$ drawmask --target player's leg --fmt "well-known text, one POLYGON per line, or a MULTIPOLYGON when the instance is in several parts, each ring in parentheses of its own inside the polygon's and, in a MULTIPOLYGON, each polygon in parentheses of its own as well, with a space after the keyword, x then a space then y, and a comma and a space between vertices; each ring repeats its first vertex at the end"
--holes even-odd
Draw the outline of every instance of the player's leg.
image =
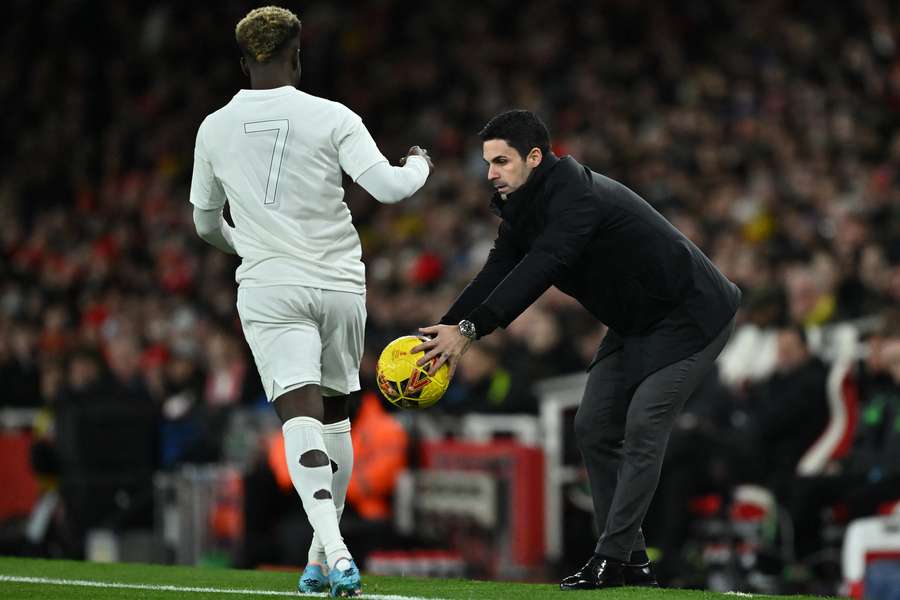
POLYGON ((733 322, 702 350, 687 358, 666 367, 650 375, 636 389, 628 409, 622 462, 617 487, 611 503, 605 529, 597 543, 596 554, 623 563, 628 561, 634 544, 638 537, 641 525, 658 483, 666 447, 673 423, 684 404, 709 370, 730 336, 733 326, 733 322))
POLYGON ((283 423, 286 459, 291 477, 314 531, 314 537, 322 548, 320 562, 311 562, 305 570, 298 585, 301 592, 321 592, 327 586, 323 567, 327 565, 331 569, 346 569, 352 565, 352 558, 340 534, 334 499, 334 461, 328 449, 326 427, 324 423, 324 405, 319 385, 306 385, 280 395, 274 402, 276 410, 283 423))
POLYGON ((325 415, 324 422, 325 442, 331 461, 331 466, 333 473, 333 480, 332 491, 337 517, 339 522, 343 512, 346 496, 353 470, 354 460, 349 413, 349 395, 343 394, 336 396, 325 396, 324 401, 325 415))
POLYGON ((238 309, 245 335, 253 353, 266 392, 283 424, 286 463, 293 483, 315 532, 323 542, 327 561, 332 567, 342 559, 352 560, 339 532, 332 495, 332 471, 324 439, 324 407, 321 390, 321 337, 317 321, 321 302, 321 291, 295 286, 239 289, 238 309))
MULTIPOLYGON (((346 495, 353 469, 353 452, 349 414, 349 394, 360 389, 359 370, 363 352, 364 334, 366 315, 364 295, 338 291, 322 290, 321 330, 322 334, 322 385, 325 396, 325 439, 332 461, 334 506, 338 520, 343 512, 346 495)), ((359 593, 361 586, 358 571, 353 563, 350 569, 328 572, 333 595, 348 593, 359 593)), ((315 554, 317 541, 315 537, 309 554, 315 554)))
MULTIPOLYGON (((332 492, 338 521, 339 523, 343 512, 346 495, 353 469, 353 452, 349 414, 350 395, 324 397, 324 434, 325 444, 331 463, 333 473, 332 492)), ((322 543, 318 536, 314 534, 308 555, 308 565, 317 565, 321 566, 325 564, 325 551, 322 543)))

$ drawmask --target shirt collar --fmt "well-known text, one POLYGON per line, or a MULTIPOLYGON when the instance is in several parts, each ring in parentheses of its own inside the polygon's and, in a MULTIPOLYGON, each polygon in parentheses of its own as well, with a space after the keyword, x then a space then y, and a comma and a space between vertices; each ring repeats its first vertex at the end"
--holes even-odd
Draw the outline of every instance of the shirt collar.
POLYGON ((533 169, 525 183, 515 191, 507 195, 506 201, 504 200, 499 192, 494 193, 490 202, 490 211, 499 216, 504 216, 504 212, 509 213, 508 208, 512 202, 520 204, 524 201, 531 199, 540 187, 547 175, 560 160, 556 155, 551 152, 547 152, 543 157, 541 162, 537 167, 533 169))
POLYGON ((246 88, 240 89, 236 95, 244 97, 270 97, 279 96, 297 90, 293 85, 286 85, 274 88, 258 89, 246 88))

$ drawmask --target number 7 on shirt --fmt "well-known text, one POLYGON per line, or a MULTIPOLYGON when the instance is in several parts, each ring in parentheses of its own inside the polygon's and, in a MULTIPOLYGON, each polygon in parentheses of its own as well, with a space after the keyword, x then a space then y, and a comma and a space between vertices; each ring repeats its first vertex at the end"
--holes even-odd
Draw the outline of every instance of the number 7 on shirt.
POLYGON ((268 205, 275 204, 278 181, 290 127, 288 119, 278 119, 244 123, 244 134, 256 134, 274 132, 275 136, 266 184, 264 204, 268 205))

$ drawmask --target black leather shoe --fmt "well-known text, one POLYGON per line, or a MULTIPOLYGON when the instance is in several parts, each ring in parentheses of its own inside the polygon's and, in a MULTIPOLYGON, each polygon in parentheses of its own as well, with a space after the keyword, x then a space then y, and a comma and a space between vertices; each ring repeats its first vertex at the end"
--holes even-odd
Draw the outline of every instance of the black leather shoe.
POLYGON ((624 585, 623 564, 617 561, 604 558, 592 557, 585 566, 574 574, 563 579, 560 585, 560 589, 565 591, 572 590, 599 589, 603 588, 620 587, 624 585))
POLYGON ((643 563, 625 563, 622 568, 624 581, 624 585, 628 586, 651 587, 658 587, 658 582, 652 570, 650 561, 643 563))

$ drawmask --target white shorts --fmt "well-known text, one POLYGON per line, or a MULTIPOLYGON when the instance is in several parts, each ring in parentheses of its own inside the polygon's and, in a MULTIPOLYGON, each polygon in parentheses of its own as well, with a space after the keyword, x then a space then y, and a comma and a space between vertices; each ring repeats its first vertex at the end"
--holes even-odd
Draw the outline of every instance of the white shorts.
POLYGON ((238 288, 237 307, 245 337, 251 349, 267 397, 270 402, 287 391, 309 384, 321 385, 323 396, 345 395, 360 389, 359 370, 363 349, 366 316, 365 295, 361 294, 287 285, 238 288))

